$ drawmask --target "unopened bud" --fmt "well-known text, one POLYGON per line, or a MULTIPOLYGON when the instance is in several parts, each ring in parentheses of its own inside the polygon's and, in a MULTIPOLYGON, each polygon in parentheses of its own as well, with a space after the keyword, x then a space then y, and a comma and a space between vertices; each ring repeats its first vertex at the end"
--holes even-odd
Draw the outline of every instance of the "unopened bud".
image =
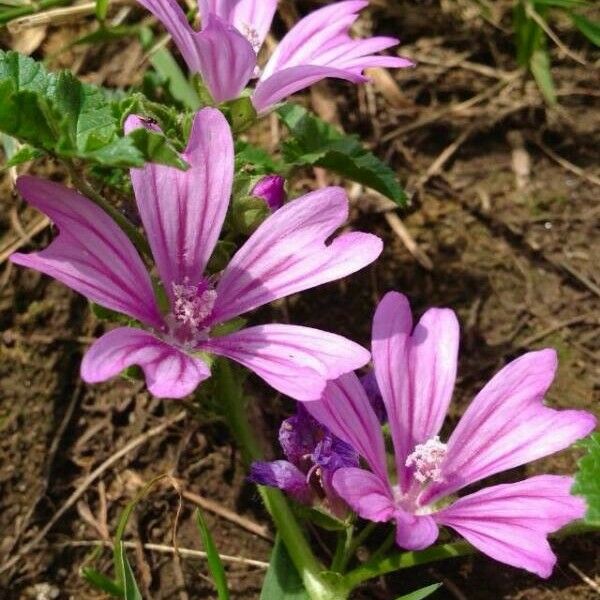
POLYGON ((264 177, 256 184, 251 193, 252 196, 262 198, 267 204, 271 212, 274 212, 283 206, 286 198, 285 185, 285 179, 278 175, 268 175, 264 177))

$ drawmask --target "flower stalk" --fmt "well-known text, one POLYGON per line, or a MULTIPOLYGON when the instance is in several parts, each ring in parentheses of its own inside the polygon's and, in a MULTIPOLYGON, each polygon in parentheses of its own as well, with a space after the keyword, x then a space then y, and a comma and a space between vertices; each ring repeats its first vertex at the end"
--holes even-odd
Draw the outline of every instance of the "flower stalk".
MULTIPOLYGON (((281 492, 270 487, 258 486, 259 493, 278 530, 293 563, 301 577, 305 587, 312 600, 344 600, 348 594, 347 589, 325 580, 322 575, 326 570, 313 553, 308 542, 303 533, 301 527, 281 492)), ((214 364, 213 373, 217 397, 222 404, 231 431, 241 451, 244 463, 248 465, 254 460, 259 460, 263 457, 260 447, 252 432, 245 408, 241 383, 226 359, 220 359, 214 364)))

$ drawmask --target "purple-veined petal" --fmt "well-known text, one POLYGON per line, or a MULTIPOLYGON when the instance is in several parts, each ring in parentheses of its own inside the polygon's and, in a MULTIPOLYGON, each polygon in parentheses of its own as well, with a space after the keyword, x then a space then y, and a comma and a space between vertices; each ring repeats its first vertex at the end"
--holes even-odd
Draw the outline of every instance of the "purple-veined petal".
POLYGON ((95 342, 84 356, 81 367, 81 376, 88 383, 96 383, 105 381, 117 375, 132 365, 139 365, 144 373, 149 391, 155 396, 161 398, 183 398, 195 390, 199 383, 210 376, 210 371, 204 362, 181 351, 146 331, 128 327, 121 327, 108 332, 95 342))
POLYGON ((299 21, 282 39, 264 69, 261 77, 261 81, 268 78, 278 71, 291 67, 302 65, 319 64, 323 67, 323 63, 316 62, 323 49, 333 45, 338 39, 346 41, 348 37, 346 32, 358 17, 358 12, 368 5, 368 1, 360 0, 346 0, 348 1, 337 2, 313 12, 299 21))
POLYGON ((387 409, 394 446, 399 479, 403 490, 407 491, 410 481, 410 471, 405 467, 406 460, 418 444, 422 444, 439 433, 451 399, 456 375, 459 334, 458 322, 453 311, 446 309, 431 309, 425 313, 413 331, 410 307, 407 298, 397 292, 390 292, 383 298, 376 311, 373 324, 372 346, 376 376, 387 409))
MULTIPOLYGON (((196 114, 187 147, 182 157, 191 166, 186 172, 172 167, 149 163, 140 169, 132 169, 131 176, 139 210, 165 290, 172 299, 172 285, 186 282, 190 285, 197 285, 202 279, 203 272, 217 241, 228 207, 233 178, 233 141, 229 126, 224 116, 217 109, 205 108, 196 114)), ((145 125, 138 117, 130 116, 126 124, 126 131, 145 125)))
POLYGON ((427 548, 435 542, 439 533, 438 526, 433 518, 427 515, 423 516, 415 515, 397 508, 394 515, 396 523, 396 544, 400 547, 409 550, 421 550, 427 548))
POLYGON ((393 500, 392 492, 387 482, 371 472, 358 468, 343 468, 337 470, 333 477, 333 486, 342 499, 362 518, 375 522, 386 522, 393 518, 396 511, 393 500))
POLYGON ((442 466, 443 483, 433 485, 427 492, 423 502, 427 502, 496 473, 512 468, 551 454, 567 447, 593 430, 596 420, 592 415, 583 411, 550 409, 543 404, 543 397, 553 380, 557 364, 555 350, 547 349, 528 353, 511 362, 492 378, 472 402, 449 439, 446 458, 442 466))
POLYGON ((256 54, 251 44, 238 30, 231 26, 215 15, 209 15, 205 28, 194 37, 198 50, 198 57, 202 78, 215 102, 220 103, 237 98, 250 80, 256 66, 256 54))
POLYGON ((349 275, 374 261, 382 251, 382 241, 374 235, 356 232, 341 234, 327 245, 326 240, 346 221, 348 214, 348 199, 343 189, 332 187, 310 193, 287 204, 267 218, 234 256, 220 278, 217 288, 218 297, 212 317, 212 323, 222 322, 274 300, 349 275))
POLYGON ((370 357, 369 352, 357 344, 340 336, 311 328, 290 325, 271 324, 247 328, 225 336, 212 339, 201 345, 203 349, 236 361, 253 371, 278 391, 300 401, 314 401, 320 397, 327 381, 360 367, 367 363, 370 357))
POLYGON ((306 480, 306 476, 293 464, 287 461, 281 460, 269 462, 259 461, 252 463, 250 471, 249 480, 256 484, 279 488, 299 502, 306 504, 310 504, 313 498, 313 492, 306 480))
POLYGON ((195 72, 200 72, 201 65, 198 48, 194 38, 198 35, 188 22, 185 14, 179 5, 176 0, 138 0, 138 2, 148 10, 160 21, 171 36, 182 55, 190 71, 195 72))
POLYGON ((492 486, 458 500, 433 516, 438 523, 451 527, 482 552, 501 562, 530 571, 544 578, 550 577, 556 559, 546 539, 548 534, 558 530, 573 520, 583 517, 586 509, 584 499, 569 494, 574 480, 570 477, 543 475, 530 478, 517 483, 492 486))
POLYGON ((379 421, 360 382, 354 373, 348 373, 328 383, 322 396, 318 401, 306 403, 306 408, 312 416, 325 426, 336 436, 350 445, 366 460, 373 471, 381 481, 388 481, 384 441, 379 421))
POLYGON ((398 292, 388 292, 379 303, 374 316, 372 338, 372 350, 374 369, 379 389, 385 406, 393 442, 399 481, 403 490, 407 490, 409 474, 404 465, 407 457, 412 451, 413 446, 411 441, 410 426, 412 416, 409 411, 410 383, 408 360, 410 337, 413 325, 411 309, 407 298, 398 292))
POLYGON ((279 70, 269 77, 258 82, 252 97, 253 104, 257 112, 263 112, 285 98, 322 80, 329 77, 343 79, 355 83, 365 83, 368 78, 350 71, 328 66, 310 65, 300 65, 279 70))
POLYGON ((56 279, 95 302, 107 308, 126 314, 154 327, 160 328, 164 322, 157 306, 151 281, 142 261, 132 243, 112 219, 95 204, 75 191, 57 183, 28 176, 18 178, 17 188, 27 202, 48 216, 58 226, 59 234, 45 250, 29 254, 15 253, 10 258, 13 263, 40 271, 56 279))
POLYGON ((277 0, 200 0, 199 4, 202 17, 206 18, 211 13, 216 15, 229 24, 234 26, 239 31, 250 41, 256 52, 260 49, 269 30, 277 7, 277 0))

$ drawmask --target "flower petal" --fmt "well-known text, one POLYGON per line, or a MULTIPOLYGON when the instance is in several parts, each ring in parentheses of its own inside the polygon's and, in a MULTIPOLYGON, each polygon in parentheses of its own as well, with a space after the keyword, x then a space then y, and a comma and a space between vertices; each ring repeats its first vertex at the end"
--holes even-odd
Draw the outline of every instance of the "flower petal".
POLYGON ((556 559, 547 541, 546 536, 585 514, 585 501, 569 494, 574 480, 569 477, 542 475, 512 484, 492 486, 460 499, 433 516, 437 522, 453 528, 482 552, 501 562, 530 571, 544 578, 550 577, 556 559))
POLYGON ((313 497, 313 493, 306 480, 306 476, 293 464, 284 460, 278 460, 270 462, 257 461, 252 463, 250 471, 249 480, 256 484, 279 488, 299 502, 306 504, 310 504, 313 497))
POLYGON ((126 327, 121 327, 108 332, 95 342, 84 356, 81 367, 81 376, 88 383, 96 383, 105 381, 117 375, 132 365, 139 365, 144 372, 149 391, 155 396, 161 398, 182 398, 193 392, 199 383, 210 376, 210 371, 204 362, 197 358, 190 356, 143 330, 126 327))
POLYGON ((456 376, 459 335, 458 322, 453 311, 446 309, 431 309, 425 313, 413 331, 410 307, 406 297, 396 292, 390 292, 381 301, 374 316, 372 342, 375 371, 388 414, 395 450, 398 473, 402 489, 406 491, 410 483, 410 473, 405 466, 406 460, 417 444, 422 444, 439 433, 451 399, 456 376))
POLYGON ((218 297, 213 314, 213 322, 222 322, 274 300, 343 277, 360 269, 374 261, 382 251, 382 241, 375 236, 357 232, 342 234, 326 245, 326 240, 346 221, 348 214, 348 199, 343 189, 334 187, 323 189, 306 195, 287 204, 267 218, 234 256, 224 271, 217 287, 218 297))
POLYGON ((269 77, 258 82, 252 97, 252 102, 257 112, 263 112, 287 97, 328 77, 347 80, 353 83, 366 83, 369 79, 353 72, 327 66, 311 65, 301 65, 279 70, 269 77))
POLYGON ((360 382, 354 373, 349 373, 329 382, 320 400, 310 402, 305 405, 309 413, 336 436, 350 445, 366 460, 373 471, 381 481, 388 481, 385 449, 383 437, 379 421, 360 382))
POLYGON ((405 296, 396 292, 388 292, 380 302, 374 315, 372 337, 372 350, 374 369, 379 389, 384 402, 394 446, 399 483, 403 490, 407 490, 409 473, 405 467, 406 459, 414 447, 411 430, 412 414, 410 410, 410 383, 408 358, 413 321, 409 303, 405 296))
MULTIPOLYGON (((155 258, 159 273, 168 294, 172 295, 172 286, 186 281, 191 285, 198 284, 216 243, 227 211, 233 180, 233 142, 230 128, 224 116, 216 109, 206 108, 196 113, 187 147, 182 156, 191 167, 186 171, 157 164, 148 164, 140 169, 132 169, 131 176, 139 210, 155 258)), ((138 117, 131 116, 126 123, 126 131, 145 125, 138 117)))
POLYGON ((358 17, 358 12, 368 5, 368 1, 362 0, 348 0, 341 2, 337 2, 313 12, 299 21, 282 39, 264 69, 260 80, 263 81, 272 76, 275 72, 292 67, 303 65, 314 65, 327 66, 318 60, 321 53, 340 39, 345 41, 349 39, 346 32, 358 17))
POLYGON ((367 350, 343 337, 311 328, 290 325, 271 324, 248 328, 225 336, 212 339, 202 345, 202 349, 227 357, 238 362, 253 371, 278 391, 300 401, 311 401, 320 397, 327 381, 360 367, 368 362, 370 355, 367 350))
POLYGON ((575 441, 587 435, 595 426, 596 420, 592 415, 583 411, 567 410, 556 411, 543 405, 543 397, 553 380, 557 364, 556 354, 554 350, 547 349, 528 353, 513 361, 492 378, 470 405, 449 440, 446 458, 442 466, 442 476, 445 481, 430 488, 426 493, 425 503, 496 473, 524 464, 566 448, 575 441))
POLYGON ((262 73, 253 98, 254 105, 259 112, 265 110, 283 98, 326 77, 340 78, 359 83, 367 81, 363 74, 364 68, 384 66, 398 68, 414 65, 407 59, 390 56, 379 56, 374 53, 398 44, 398 39, 386 37, 377 37, 364 40, 354 40, 349 36, 348 31, 358 17, 358 13, 368 2, 350 0, 325 7, 312 13, 298 22, 281 41, 262 73))
POLYGON ((249 39, 257 52, 262 45, 270 28, 277 6, 277 0, 200 0, 199 4, 201 13, 204 18, 211 13, 215 14, 229 24, 232 25, 249 39))
POLYGON ((427 548, 435 542, 439 534, 438 526, 435 521, 431 516, 420 516, 411 514, 400 509, 396 509, 394 517, 396 522, 396 542, 399 547, 409 550, 421 550, 427 548))
POLYGON ((371 472, 358 468, 343 468, 337 470, 333 476, 333 484, 336 491, 360 517, 375 522, 386 522, 394 517, 395 509, 391 490, 386 482, 371 472))
POLYGON ((171 36, 182 55, 191 72, 200 72, 200 58, 198 48, 195 42, 195 37, 197 34, 190 25, 185 14, 179 5, 176 0, 138 0, 138 2, 148 10, 160 21, 171 36))
POLYGON ((157 307, 150 278, 139 255, 126 235, 106 213, 92 202, 75 191, 53 182, 28 176, 18 178, 17 188, 28 203, 47 215, 59 229, 59 234, 44 251, 27 254, 15 253, 9 258, 13 263, 40 271, 56 279, 95 302, 109 309, 124 313, 149 325, 161 327, 163 323, 162 317, 157 307))
POLYGON ((215 102, 219 103, 238 98, 250 79, 256 66, 257 57, 251 43, 236 29, 218 17, 211 14, 206 21, 206 25, 202 31, 195 34, 195 41, 198 51, 198 58, 201 75, 215 102))

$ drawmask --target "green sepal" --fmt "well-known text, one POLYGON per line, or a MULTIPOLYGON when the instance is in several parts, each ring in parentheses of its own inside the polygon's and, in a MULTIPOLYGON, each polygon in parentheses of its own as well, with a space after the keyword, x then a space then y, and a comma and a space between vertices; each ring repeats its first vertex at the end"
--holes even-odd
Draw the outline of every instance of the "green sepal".
POLYGON ((234 198, 231 207, 231 224, 235 231, 243 235, 251 235, 271 213, 268 205, 264 199, 252 196, 241 196, 243 197, 234 198))
POLYGON ((242 132, 252 126, 257 120, 258 116, 250 98, 246 96, 221 104, 221 108, 230 123, 233 132, 238 133, 242 132))

